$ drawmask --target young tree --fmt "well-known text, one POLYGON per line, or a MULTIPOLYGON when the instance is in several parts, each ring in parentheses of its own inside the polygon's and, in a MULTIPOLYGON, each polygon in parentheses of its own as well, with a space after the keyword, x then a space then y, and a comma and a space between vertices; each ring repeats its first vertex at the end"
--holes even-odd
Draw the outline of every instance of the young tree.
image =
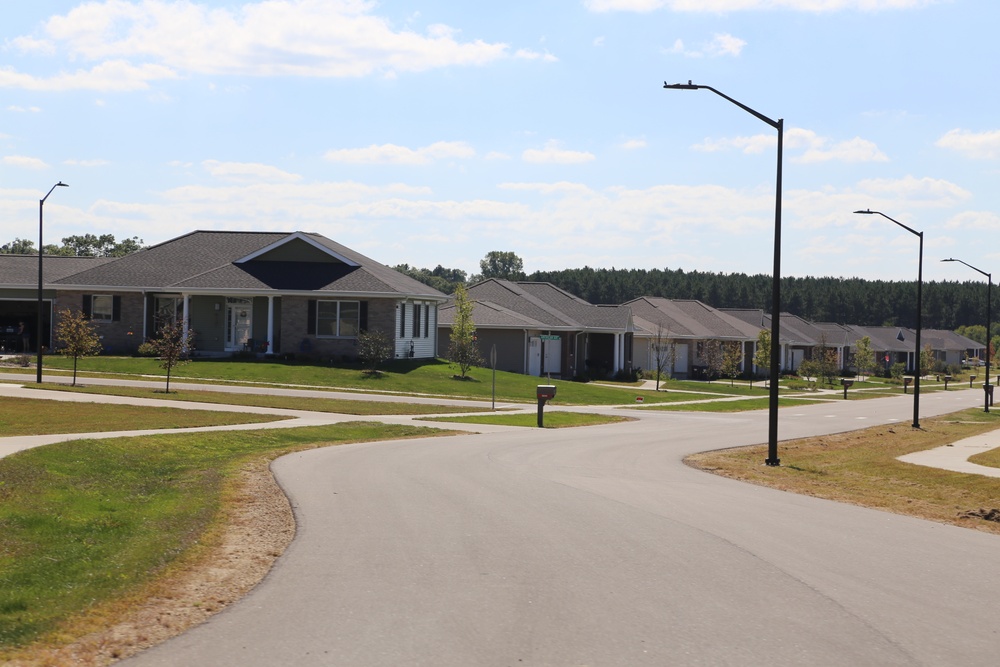
MULTIPOLYGON (((753 362, 759 372, 769 372, 771 356, 771 334, 769 330, 765 329, 761 329, 758 334, 755 352, 753 358, 753 362)), ((777 381, 777 377, 772 380, 777 381)))
POLYGON ((934 366, 936 360, 931 344, 926 344, 920 354, 920 375, 922 377, 930 373, 934 366))
POLYGON ((821 337, 820 344, 813 348, 813 358, 816 363, 815 370, 818 377, 827 385, 832 385, 838 373, 838 356, 836 350, 827 346, 825 335, 821 337))
POLYGON ((741 342, 737 341, 729 341, 723 345, 722 366, 722 374, 731 379, 731 387, 734 383, 734 379, 740 374, 743 357, 743 346, 741 342))
POLYGON ((169 322, 161 327, 156 337, 150 340, 150 344, 154 347, 158 355, 159 365, 167 372, 165 393, 170 393, 169 387, 172 370, 177 366, 190 361, 190 356, 194 349, 194 331, 190 329, 185 329, 184 324, 179 322, 169 322))
POLYGON ((707 368, 708 379, 711 380, 718 378, 723 367, 723 352, 721 342, 717 340, 708 340, 704 342, 702 350, 702 356, 707 368))
POLYGON ((76 386, 78 361, 79 357, 94 356, 100 353, 102 349, 101 341, 93 323, 80 311, 72 311, 67 308, 59 312, 59 320, 54 332, 57 341, 61 346, 60 353, 73 358, 73 373, 72 386, 76 386))
POLYGON ((455 313, 450 336, 450 344, 448 356, 449 361, 458 365, 461 379, 466 379, 470 368, 483 363, 475 338, 475 324, 473 320, 473 303, 470 299, 464 285, 458 284, 454 295, 455 313))
POLYGON ((358 335, 358 344, 359 356, 365 365, 365 373, 369 375, 375 375, 379 374, 378 365, 391 358, 393 353, 393 343, 390 337, 382 330, 377 329, 370 331, 361 331, 358 335))
POLYGON ((855 343, 854 363, 860 380, 869 375, 875 370, 877 363, 875 357, 875 353, 871 346, 871 340, 869 336, 865 336, 855 343))
POLYGON ((654 356, 654 363, 656 371, 656 391, 659 391, 661 377, 665 374, 664 371, 669 368, 672 371, 676 362, 677 348, 676 341, 668 337, 668 333, 664 328, 662 322, 658 322, 652 343, 654 356))

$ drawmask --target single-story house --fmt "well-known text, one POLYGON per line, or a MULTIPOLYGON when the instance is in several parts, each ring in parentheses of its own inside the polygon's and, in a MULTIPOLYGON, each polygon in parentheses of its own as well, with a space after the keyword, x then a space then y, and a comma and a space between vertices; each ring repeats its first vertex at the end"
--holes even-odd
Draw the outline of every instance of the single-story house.
MULTIPOLYGON (((632 342, 633 328, 630 308, 621 305, 611 306, 593 305, 549 283, 488 279, 466 288, 473 307, 472 318, 476 329, 478 349, 487 363, 495 349, 497 369, 530 375, 570 378, 587 373, 609 375, 632 368, 632 342)), ((455 311, 454 300, 440 306, 438 355, 447 357, 455 311)))
MULTIPOLYGON (((132 353, 166 321, 181 321, 194 331, 196 353, 219 354, 238 352, 347 358, 357 357, 358 332, 377 329, 391 335, 396 357, 432 358, 437 352, 437 309, 448 298, 438 291, 316 233, 196 231, 117 259, 44 257, 42 347, 53 349, 52 331, 62 310, 82 311, 96 324, 106 352, 132 353)), ((0 256, 0 322, 28 318, 33 332, 37 324, 37 256, 0 256), (34 276, 28 270, 34 261, 34 276)))
POLYGON ((708 364, 704 347, 710 341, 739 342, 743 349, 742 370, 752 368, 757 339, 760 328, 696 300, 670 299, 659 297, 640 297, 624 304, 631 308, 635 327, 633 350, 633 363, 639 368, 654 370, 661 364, 662 372, 676 379, 700 378, 705 376, 708 364))

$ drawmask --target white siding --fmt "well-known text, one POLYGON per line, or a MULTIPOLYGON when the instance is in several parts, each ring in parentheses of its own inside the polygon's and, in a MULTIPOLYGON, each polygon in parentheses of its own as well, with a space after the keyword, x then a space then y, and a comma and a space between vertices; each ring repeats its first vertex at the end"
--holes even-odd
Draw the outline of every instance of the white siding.
POLYGON ((412 353, 412 358, 435 358, 437 348, 437 302, 421 301, 405 301, 397 303, 395 326, 395 358, 410 358, 412 353), (415 310, 420 309, 417 315, 418 329, 414 331, 415 310))

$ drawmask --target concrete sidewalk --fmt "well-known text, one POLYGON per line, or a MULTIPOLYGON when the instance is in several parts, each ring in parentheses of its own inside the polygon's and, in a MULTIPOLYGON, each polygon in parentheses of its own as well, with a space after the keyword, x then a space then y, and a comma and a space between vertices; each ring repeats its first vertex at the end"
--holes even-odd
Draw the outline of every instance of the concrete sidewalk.
POLYGON ((1000 468, 977 465, 968 461, 971 456, 1000 447, 1000 429, 991 432, 961 440, 951 444, 902 456, 897 460, 918 465, 937 468, 962 473, 975 474, 993 477, 1000 477, 1000 468))

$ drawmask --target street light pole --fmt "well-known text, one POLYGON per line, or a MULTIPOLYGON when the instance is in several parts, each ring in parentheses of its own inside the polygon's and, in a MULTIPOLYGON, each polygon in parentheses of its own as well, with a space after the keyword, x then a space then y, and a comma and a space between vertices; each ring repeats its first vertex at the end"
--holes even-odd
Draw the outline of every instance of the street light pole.
POLYGON ((991 353, 990 349, 991 345, 991 291, 992 283, 990 274, 959 259, 949 258, 940 261, 945 262, 958 262, 978 272, 987 277, 988 283, 986 321, 986 366, 984 386, 984 412, 989 412, 990 400, 990 377, 991 353))
POLYGON ((856 214, 879 215, 917 236, 919 240, 918 274, 917 291, 916 342, 915 340, 916 351, 915 360, 914 387, 913 428, 920 428, 919 419, 919 396, 921 369, 921 336, 922 314, 922 266, 924 233, 918 232, 881 212, 867 209, 855 211, 856 214))
POLYGON ((46 200, 57 187, 69 187, 60 181, 55 184, 39 202, 39 231, 37 305, 36 380, 38 384, 42 384, 42 370, 43 366, 42 355, 43 321, 43 257, 44 253, 43 238, 43 207, 46 200))
POLYGON ((664 84, 664 89, 683 90, 691 90, 706 89, 729 101, 777 130, 777 166, 772 284, 770 375, 769 389, 768 456, 764 463, 769 466, 780 466, 777 444, 778 436, 778 398, 781 348, 779 335, 780 331, 779 320, 781 303, 780 296, 780 261, 781 239, 783 138, 783 119, 774 120, 709 86, 692 84, 690 80, 687 84, 664 84))

